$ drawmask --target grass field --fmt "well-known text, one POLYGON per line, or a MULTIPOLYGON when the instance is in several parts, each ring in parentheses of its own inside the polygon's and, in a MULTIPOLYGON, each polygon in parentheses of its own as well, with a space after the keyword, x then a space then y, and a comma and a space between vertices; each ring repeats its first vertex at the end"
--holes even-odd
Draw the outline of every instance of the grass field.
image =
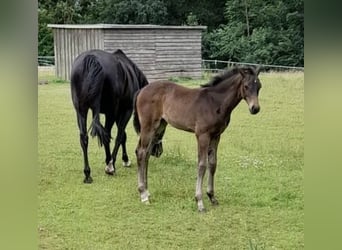
MULTIPOLYGON (((199 214, 194 199, 196 175, 196 141, 194 135, 168 127, 164 139, 164 152, 160 159, 151 158, 149 170, 149 190, 151 194, 151 205, 141 205, 137 188, 136 162, 134 152, 138 137, 135 133, 131 120, 127 127, 128 140, 127 144, 129 156, 133 163, 131 168, 122 168, 120 150, 117 165, 117 174, 112 177, 104 174, 104 150, 98 147, 96 139, 90 139, 89 154, 94 182, 89 185, 83 184, 83 161, 75 113, 72 106, 69 85, 42 73, 39 78, 49 80, 49 84, 38 85, 38 151, 39 155, 38 210, 39 249, 304 249, 304 73, 266 73, 259 75, 263 85, 260 95, 261 112, 255 116, 250 115, 247 105, 243 102, 234 110, 229 128, 223 134, 219 147, 216 177, 216 196, 221 205, 213 208, 206 197, 205 202, 207 213, 199 214)), ((184 85, 195 86, 206 81, 182 81, 184 85)))

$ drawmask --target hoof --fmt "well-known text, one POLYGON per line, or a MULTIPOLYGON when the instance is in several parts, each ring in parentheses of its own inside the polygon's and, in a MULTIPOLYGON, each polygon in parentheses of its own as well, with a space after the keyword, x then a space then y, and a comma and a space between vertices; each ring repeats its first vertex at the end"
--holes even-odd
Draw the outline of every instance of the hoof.
POLYGON ((214 200, 211 200, 211 204, 214 206, 218 206, 219 204, 219 203, 216 199, 212 199, 214 200))
POLYGON ((204 207, 202 208, 198 208, 198 212, 201 213, 206 213, 206 209, 204 207))
POLYGON ((114 175, 115 171, 115 169, 113 165, 113 163, 111 160, 105 168, 105 173, 109 175, 114 175))
POLYGON ((115 173, 115 169, 112 170, 108 169, 107 170, 107 166, 105 169, 105 173, 108 175, 114 175, 115 173))
POLYGON ((213 206, 217 206, 219 204, 215 197, 214 197, 213 193, 207 192, 207 194, 211 203, 213 206))
POLYGON ((157 143, 153 145, 151 152, 151 155, 157 157, 155 158, 159 158, 162 155, 163 151, 163 146, 161 141, 157 142, 157 143))
POLYGON ((126 167, 130 167, 131 166, 131 162, 128 160, 127 162, 123 162, 123 166, 126 167))
POLYGON ((143 192, 142 192, 140 196, 141 200, 142 203, 146 204, 150 204, 149 200, 150 194, 148 190, 147 190, 143 192))
POLYGON ((115 174, 115 170, 111 171, 109 171, 106 169, 105 168, 105 173, 108 175, 114 175, 115 174))
POLYGON ((86 184, 89 184, 93 182, 93 179, 89 176, 88 178, 86 177, 83 182, 86 184))
POLYGON ((150 205, 151 204, 149 200, 145 200, 147 201, 143 201, 141 202, 145 205, 150 205))

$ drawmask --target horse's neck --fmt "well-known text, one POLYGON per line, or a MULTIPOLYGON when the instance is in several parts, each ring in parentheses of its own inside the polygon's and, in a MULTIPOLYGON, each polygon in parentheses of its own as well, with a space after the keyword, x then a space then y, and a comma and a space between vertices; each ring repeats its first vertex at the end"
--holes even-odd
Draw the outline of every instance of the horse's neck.
POLYGON ((216 86, 213 86, 212 93, 212 94, 217 102, 218 102, 220 106, 220 110, 224 113, 228 115, 230 115, 231 111, 237 106, 242 99, 240 93, 240 81, 241 80, 237 79, 231 84, 227 84, 223 83, 216 86))

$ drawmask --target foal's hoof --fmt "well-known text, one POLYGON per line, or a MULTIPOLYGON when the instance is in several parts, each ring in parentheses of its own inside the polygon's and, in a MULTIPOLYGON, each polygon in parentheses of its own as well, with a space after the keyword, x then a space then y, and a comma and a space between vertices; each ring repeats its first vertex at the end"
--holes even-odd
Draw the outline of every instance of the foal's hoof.
POLYGON ((157 157, 155 158, 159 158, 162 155, 163 151, 162 141, 161 143, 161 141, 153 145, 151 152, 151 155, 157 157))
POLYGON ((128 160, 127 162, 123 162, 123 166, 126 167, 130 167, 131 166, 131 162, 128 160))
POLYGON ((218 202, 212 193, 207 192, 207 194, 211 203, 213 206, 217 206, 219 203, 218 202))
POLYGON ((148 190, 145 191, 140 194, 141 202, 145 204, 150 204, 149 198, 150 196, 150 194, 148 190))
POLYGON ((204 207, 202 208, 198 208, 198 212, 201 213, 206 213, 206 209, 204 207))
POLYGON ((210 200, 212 205, 214 206, 218 206, 219 204, 219 202, 214 198, 210 200))
POLYGON ((90 177, 84 177, 86 178, 82 181, 86 184, 89 184, 93 182, 93 181, 92 177, 88 176, 90 177))
POLYGON ((141 202, 145 205, 150 205, 151 204, 149 200, 146 200, 141 202))
POLYGON ((219 204, 220 203, 216 200, 214 200, 211 202, 213 206, 218 206, 219 204))

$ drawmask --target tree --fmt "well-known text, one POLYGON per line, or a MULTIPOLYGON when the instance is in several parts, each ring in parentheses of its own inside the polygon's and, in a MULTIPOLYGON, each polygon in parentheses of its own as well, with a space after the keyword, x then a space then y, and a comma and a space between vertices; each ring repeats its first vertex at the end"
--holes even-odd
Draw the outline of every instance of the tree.
POLYGON ((53 39, 51 29, 47 28, 47 24, 51 23, 64 24, 81 23, 79 24, 100 23, 177 25, 205 25, 209 28, 203 34, 202 45, 202 57, 207 58, 266 64, 279 64, 293 66, 304 66, 304 0, 192 0, 66 0, 38 0, 38 7, 39 32, 38 37, 39 55, 53 55, 53 39))
POLYGON ((162 0, 131 0, 129 1, 119 1, 115 2, 111 1, 107 1, 107 6, 106 10, 102 14, 102 20, 106 23, 136 24, 162 24, 166 23, 167 9, 162 0))
POLYGON ((53 45, 53 37, 52 30, 46 26, 52 23, 60 24, 69 23, 77 23, 81 17, 78 12, 78 0, 69 0, 65 1, 51 0, 46 0, 44 1, 39 1, 38 4, 38 52, 40 56, 50 56, 54 54, 53 45))
POLYGON ((52 32, 47 26, 47 24, 51 22, 52 18, 47 9, 43 8, 39 8, 38 11, 38 51, 39 55, 44 56, 48 56, 53 55, 54 48, 53 45, 53 36, 52 32))
POLYGON ((225 10, 226 24, 215 30, 205 38, 204 46, 208 57, 226 60, 267 64, 279 64, 295 66, 303 66, 304 60, 303 19, 304 8, 302 0, 296 1, 242 0, 227 0, 225 10))

